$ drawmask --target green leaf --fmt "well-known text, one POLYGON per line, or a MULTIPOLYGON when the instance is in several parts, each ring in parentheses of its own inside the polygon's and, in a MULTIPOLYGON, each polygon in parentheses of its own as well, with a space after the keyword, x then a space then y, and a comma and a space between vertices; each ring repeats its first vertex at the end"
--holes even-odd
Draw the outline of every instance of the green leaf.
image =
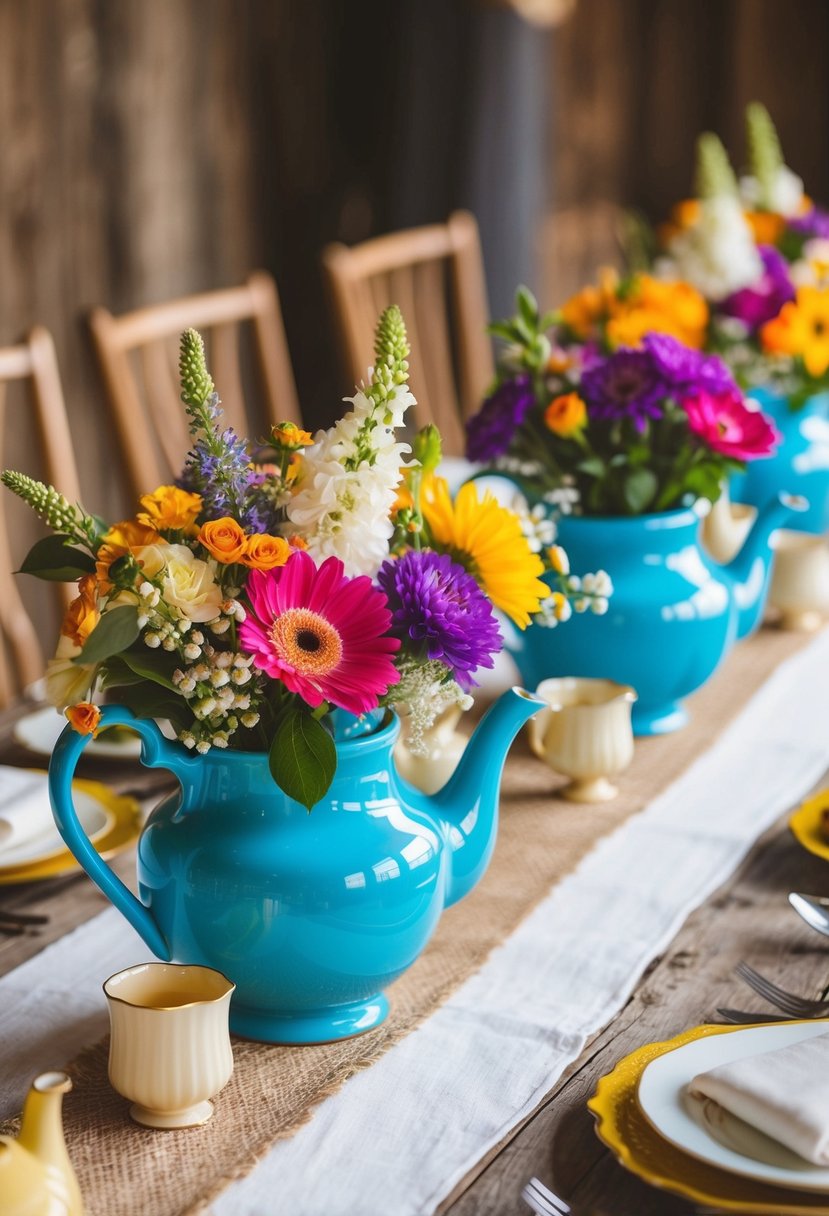
POLYGON ((43 538, 35 543, 22 563, 19 573, 25 573, 49 581, 67 582, 76 580, 85 574, 94 573, 95 563, 91 555, 73 546, 70 538, 61 533, 43 538))
POLYGON ((576 467, 577 471, 581 472, 592 477, 602 477, 606 472, 604 461, 599 457, 594 455, 586 458, 578 463, 576 467))
POLYGON ((97 663, 116 655, 120 655, 139 637, 138 612, 136 607, 129 605, 122 605, 104 613, 87 640, 81 652, 73 661, 80 664, 97 663))
POLYGON ((327 793, 336 769, 336 747, 329 732, 305 710, 291 707, 277 729, 269 754, 270 771, 276 783, 286 795, 310 810, 327 793))
POLYGON ((658 484, 655 474, 650 469, 639 467, 630 471, 625 478, 623 492, 626 504, 633 514, 639 514, 645 511, 655 496, 658 484))
POLYGON ((193 724, 193 714, 183 697, 174 695, 155 685, 142 682, 132 685, 118 687, 118 701, 138 717, 161 719, 169 719, 179 731, 193 724))
POLYGON ((506 341, 511 343, 517 341, 517 336, 514 326, 509 322, 496 322, 490 323, 487 327, 487 332, 506 341))
POLYGON ((176 687, 171 678, 173 672, 178 665, 177 659, 162 651, 153 652, 148 650, 146 654, 124 653, 119 656, 121 660, 131 672, 140 677, 147 679, 177 693, 176 687))
POLYGON ((125 664, 120 656, 113 656, 102 664, 97 677, 100 688, 105 691, 110 688, 144 683, 144 677, 136 674, 125 664))
POLYGON ((519 313, 526 325, 532 329, 533 331, 537 329, 539 312, 537 300, 533 294, 527 287, 522 285, 518 289, 516 293, 516 302, 519 313))

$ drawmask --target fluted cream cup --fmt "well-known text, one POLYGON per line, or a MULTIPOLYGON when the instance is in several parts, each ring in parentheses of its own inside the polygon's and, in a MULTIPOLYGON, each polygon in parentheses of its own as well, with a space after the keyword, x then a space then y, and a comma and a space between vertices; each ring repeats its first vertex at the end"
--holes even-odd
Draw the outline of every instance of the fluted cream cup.
POLYGON ((811 632, 821 628, 829 616, 829 546, 825 537, 781 529, 777 534, 774 546, 774 561, 769 596, 769 606, 778 613, 778 622, 782 628, 804 632, 811 632))
POLYGON ((571 783, 560 791, 564 797, 577 802, 600 802, 614 798, 618 791, 609 778, 623 771, 632 761, 634 746, 631 719, 631 709, 638 696, 632 687, 606 679, 565 677, 544 680, 535 691, 547 704, 529 723, 530 743, 534 752, 557 772, 571 778, 571 783))
POLYGON ((115 1090, 131 1101, 130 1116, 146 1127, 168 1129, 191 1127, 204 1123, 214 1114, 211 1099, 223 1089, 233 1073, 233 1059, 228 1027, 230 998, 236 986, 219 972, 203 966, 145 962, 111 976, 103 985, 109 1006, 111 1033, 108 1076, 115 1090))

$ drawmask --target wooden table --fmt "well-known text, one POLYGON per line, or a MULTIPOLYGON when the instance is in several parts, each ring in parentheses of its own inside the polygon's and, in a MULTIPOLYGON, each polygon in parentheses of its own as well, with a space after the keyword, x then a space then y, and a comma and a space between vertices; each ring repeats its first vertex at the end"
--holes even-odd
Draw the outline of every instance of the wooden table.
MULTIPOLYGON (((797 845, 783 821, 758 842, 734 877, 691 915, 666 954, 654 962, 626 1006, 592 1042, 549 1093, 536 1111, 469 1174, 438 1210, 456 1216, 502 1216, 527 1210, 519 1198, 521 1188, 533 1174, 570 1203, 575 1212, 620 1216, 678 1216, 695 1211, 691 1204, 645 1185, 622 1169, 596 1138, 586 1105, 598 1078, 610 1070, 619 1058, 646 1042, 668 1038, 696 1024, 715 1018, 717 1005, 769 1011, 732 973, 737 960, 745 959, 790 989, 817 994, 829 980, 829 942, 807 927, 789 907, 785 897, 791 889, 829 895, 829 867, 797 845)), ((106 901, 84 874, 77 874, 43 883, 0 888, 0 906, 28 912, 45 912, 51 920, 39 933, 0 938, 0 975, 7 972, 106 907, 106 901)), ((143 769, 137 764, 90 762, 81 774, 96 777, 122 792, 141 792, 155 801, 161 788, 169 788, 169 775, 143 769)), ((32 757, 12 743, 11 728, 20 708, 0 716, 0 762, 32 764, 32 757)), ((132 851, 117 857, 112 866, 129 884, 135 871, 132 851)))

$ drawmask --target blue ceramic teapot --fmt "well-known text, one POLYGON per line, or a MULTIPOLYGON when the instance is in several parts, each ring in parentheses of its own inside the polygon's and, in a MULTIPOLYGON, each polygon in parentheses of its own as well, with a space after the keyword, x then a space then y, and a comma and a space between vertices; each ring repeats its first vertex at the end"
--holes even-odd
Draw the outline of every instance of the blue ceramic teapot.
POLYGON ((152 720, 137 719, 126 708, 104 707, 101 726, 128 725, 142 737, 142 764, 170 769, 181 787, 152 811, 136 851, 139 898, 133 895, 89 843, 73 807, 71 779, 88 738, 67 727, 57 743, 50 766, 50 791, 56 824, 74 856, 160 959, 207 965, 225 973, 236 985, 230 1021, 233 1032, 256 1040, 285 1043, 327 1042, 369 1030, 384 1020, 389 1008, 383 989, 416 961, 432 934, 444 909, 464 897, 486 871, 496 839, 499 785, 506 754, 518 730, 544 703, 520 689, 511 689, 488 710, 469 743, 456 773, 437 795, 426 796, 398 776, 391 753, 400 728, 393 716, 375 732, 339 740, 337 773, 327 795, 310 813, 283 793, 270 776, 267 754, 213 750, 201 757, 166 739, 152 720))
POLYGON ((819 534, 829 532, 829 392, 819 393, 809 398, 800 409, 793 410, 789 406, 787 398, 765 388, 751 389, 749 395, 774 422, 782 436, 782 442, 772 456, 751 462, 745 471, 732 477, 730 487, 732 501, 760 507, 782 490, 796 491, 808 499, 809 507, 797 520, 796 530, 819 534))
POLYGON ((688 717, 682 700, 708 681, 736 641, 753 631, 761 622, 771 569, 770 535, 795 511, 804 509, 803 501, 780 496, 761 511, 739 554, 727 565, 718 565, 700 545, 700 515, 696 507, 634 517, 562 517, 558 524, 558 539, 567 552, 574 570, 607 569, 615 586, 606 615, 577 614, 564 626, 551 629, 533 625, 523 633, 512 630, 506 643, 525 681, 532 688, 546 677, 573 676, 606 678, 634 687, 639 695, 632 714, 634 730, 639 735, 665 733, 683 726, 688 717))

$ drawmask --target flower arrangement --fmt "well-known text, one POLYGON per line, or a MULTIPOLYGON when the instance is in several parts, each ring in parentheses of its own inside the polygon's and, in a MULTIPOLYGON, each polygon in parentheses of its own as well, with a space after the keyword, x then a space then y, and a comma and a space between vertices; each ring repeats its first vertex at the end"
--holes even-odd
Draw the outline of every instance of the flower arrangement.
POLYGON ((771 385, 797 409, 811 395, 829 387, 829 213, 814 205, 804 192, 802 180, 786 166, 776 131, 765 107, 753 102, 746 110, 749 173, 738 181, 719 137, 708 132, 699 138, 697 150, 696 198, 680 203, 660 233, 664 253, 655 266, 658 274, 687 281, 703 294, 712 308, 706 347, 722 353, 743 386, 771 385))
POLYGON ((268 751, 273 778, 286 794, 309 808, 323 796, 336 770, 334 709, 360 716, 383 707, 406 708, 420 735, 449 704, 469 706, 478 671, 491 666, 502 644, 496 608, 523 629, 538 612, 564 620, 573 600, 602 608, 603 596, 574 586, 560 549, 546 550, 527 522, 467 484, 454 499, 434 472, 441 455, 435 428, 419 433, 412 448, 399 437, 406 410, 414 401, 407 382, 408 341, 398 308, 383 313, 377 329, 374 368, 340 420, 314 437, 288 422, 274 428, 267 443, 255 449, 222 424, 220 403, 207 367, 200 335, 189 329, 181 338, 180 379, 193 440, 180 480, 144 495, 133 518, 110 525, 45 485, 12 470, 2 473, 2 482, 32 507, 55 533, 35 543, 21 570, 48 580, 77 580, 78 593, 65 615, 55 656, 47 665, 47 694, 78 731, 95 734, 101 718, 93 694, 110 691, 137 715, 170 720, 180 743, 201 754, 215 748, 268 751))
POLYGON ((773 425, 759 410, 748 408, 730 370, 718 356, 704 354, 674 337, 678 315, 691 331, 704 313, 704 301, 693 292, 670 284, 660 298, 661 314, 642 304, 654 281, 642 275, 626 291, 606 280, 588 307, 569 307, 541 316, 536 301, 524 287, 518 290, 516 316, 491 328, 506 343, 494 389, 467 426, 467 452, 470 459, 507 471, 527 492, 563 513, 629 515, 670 510, 689 498, 718 499, 724 478, 750 460, 769 455, 780 438, 773 425), (642 337, 635 345, 620 344, 612 323, 621 317, 626 337, 642 337))

